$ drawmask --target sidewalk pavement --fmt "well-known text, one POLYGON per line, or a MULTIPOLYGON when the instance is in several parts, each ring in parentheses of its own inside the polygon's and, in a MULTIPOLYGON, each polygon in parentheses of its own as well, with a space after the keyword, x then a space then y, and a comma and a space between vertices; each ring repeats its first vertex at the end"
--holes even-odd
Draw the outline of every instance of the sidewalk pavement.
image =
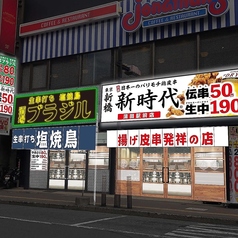
POLYGON ((200 201, 182 200, 156 198, 138 197, 133 196, 131 200, 126 196, 120 196, 120 207, 114 207, 114 195, 97 193, 88 193, 66 191, 50 190, 29 189, 19 188, 13 188, 11 189, 0 189, 0 203, 5 204, 11 204, 31 206, 58 208, 92 211, 116 213, 131 215, 152 217, 156 218, 175 219, 209 223, 238 225, 238 206, 226 206, 226 204, 214 203, 204 203, 200 201), (101 205, 105 202, 106 197, 106 207, 101 205))

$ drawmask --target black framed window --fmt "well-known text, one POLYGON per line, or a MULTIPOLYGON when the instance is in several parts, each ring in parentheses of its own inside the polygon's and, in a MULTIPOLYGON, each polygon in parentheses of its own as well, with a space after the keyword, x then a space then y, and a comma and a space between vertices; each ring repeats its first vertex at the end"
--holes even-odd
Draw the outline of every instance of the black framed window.
POLYGON ((229 68, 237 67, 238 57, 238 44, 235 43, 238 42, 238 27, 234 28, 217 30, 200 34, 200 50, 199 54, 200 64, 200 70, 222 69, 229 68))
POLYGON ((79 86, 79 80, 80 64, 80 60, 79 56, 75 55, 71 56, 67 56, 67 57, 56 58, 51 60, 50 71, 50 89, 59 89, 77 87, 79 86))
POLYGON ((82 85, 95 85, 100 84, 106 81, 110 81, 113 80, 113 70, 112 66, 113 64, 113 60, 112 51, 111 50, 107 50, 105 51, 101 51, 93 53, 88 53, 83 55, 82 66, 82 85))
POLYGON ((30 91, 30 86, 31 70, 31 64, 26 64, 22 65, 22 71, 21 84, 19 88, 20 91, 22 92, 26 92, 30 91))
POLYGON ((20 91, 23 92, 36 91, 43 90, 47 90, 48 88, 48 61, 40 61, 42 62, 37 62, 25 64, 22 65, 22 77, 21 84, 19 88, 20 91))
POLYGON ((156 42, 155 47, 155 76, 160 75, 172 75, 181 74, 185 72, 194 71, 197 69, 197 44, 196 35, 188 35, 190 36, 179 37, 158 41, 156 42))
POLYGON ((124 70, 123 68, 122 78, 127 79, 125 78, 138 77, 144 77, 151 76, 152 74, 152 44, 143 44, 141 45, 137 45, 128 47, 124 47, 120 50, 122 50, 122 63, 124 70), (128 70, 125 68, 128 67, 128 70))
POLYGON ((47 89, 47 81, 48 83, 47 76, 47 66, 46 62, 42 62, 44 63, 37 63, 32 65, 32 77, 31 88, 34 90, 43 89, 47 89))

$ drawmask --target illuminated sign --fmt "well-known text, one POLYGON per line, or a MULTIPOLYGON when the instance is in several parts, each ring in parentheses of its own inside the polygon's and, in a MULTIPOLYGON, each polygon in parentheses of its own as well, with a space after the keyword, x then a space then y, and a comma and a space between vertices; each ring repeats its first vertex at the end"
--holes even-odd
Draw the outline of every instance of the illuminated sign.
POLYGON ((228 146, 228 127, 199 127, 197 128, 192 128, 152 129, 130 130, 107 131, 107 147, 163 147, 189 147, 212 146, 228 146))
POLYGON ((63 150, 61 149, 70 150, 95 150, 96 125, 93 126, 81 126, 51 127, 37 128, 33 128, 13 129, 12 134, 12 149, 44 149, 63 150))
POLYGON ((13 113, 14 94, 15 88, 14 89, 16 77, 16 67, 17 63, 16 59, 8 56, 2 55, 0 55, 0 114, 12 115, 13 113))
POLYGON ((133 82, 128 82, 110 85, 103 85, 102 90, 102 99, 101 122, 134 121, 169 119, 178 119, 202 117, 211 117, 234 116, 238 116, 238 71, 221 71, 184 76, 133 82))
POLYGON ((228 11, 229 7, 229 0, 218 0, 214 1, 208 0, 199 1, 177 0, 169 0, 159 1, 145 2, 141 0, 134 0, 134 12, 130 11, 125 13, 122 18, 121 23, 123 29, 128 32, 132 32, 137 30, 142 24, 142 27, 150 27, 172 23, 206 16, 207 12, 213 16, 218 17, 224 14, 228 11))
POLYGON ((12 123, 13 128, 27 127, 38 126, 47 126, 69 124, 92 123, 96 123, 96 117, 98 101, 98 87, 88 87, 86 88, 76 88, 72 89, 41 92, 37 92, 29 94, 20 94, 15 97, 14 106, 14 111, 12 123))
POLYGON ((20 36, 24 36, 41 32, 45 32, 48 31, 67 27, 77 25, 84 24, 88 22, 89 22, 97 21, 101 19, 106 19, 115 17, 119 17, 120 10, 119 3, 117 2, 114 2, 110 3, 99 6, 77 11, 67 14, 62 15, 41 20, 28 23, 21 24, 20 27, 20 36))

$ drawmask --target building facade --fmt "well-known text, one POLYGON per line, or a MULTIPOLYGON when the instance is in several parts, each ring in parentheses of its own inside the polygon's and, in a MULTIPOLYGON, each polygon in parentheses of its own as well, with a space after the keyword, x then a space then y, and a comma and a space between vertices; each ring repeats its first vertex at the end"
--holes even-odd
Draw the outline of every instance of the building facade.
MULTIPOLYGON (((238 47, 235 43, 238 38, 238 5, 235 0, 199 1, 160 1, 126 0, 113 2, 109 1, 88 1, 91 3, 74 3, 74 10, 63 6, 56 9, 49 7, 49 12, 41 11, 26 0, 23 4, 25 11, 19 30, 21 51, 20 58, 20 82, 18 86, 18 93, 23 93, 58 90, 83 87, 109 85, 137 82, 155 80, 160 83, 174 77, 178 77, 179 86, 186 82, 181 79, 188 74, 192 77, 199 73, 204 76, 210 73, 209 78, 213 78, 215 72, 237 70, 238 53, 238 47)), ((191 146, 141 148, 143 146, 119 148, 114 145, 111 150, 107 146, 106 132, 110 130, 173 129, 177 128, 231 126, 236 126, 236 116, 226 116, 213 118, 208 117, 204 120, 200 117, 171 120, 149 120, 126 122, 115 119, 102 121, 103 101, 105 94, 99 93, 99 102, 97 134, 97 146, 95 151, 49 151, 49 168, 44 173, 42 184, 35 184, 31 183, 39 175, 29 175, 29 187, 38 187, 68 189, 85 189, 91 192, 95 187, 95 181, 100 182, 98 191, 105 189, 109 192, 119 194, 128 194, 129 182, 134 185, 131 193, 138 196, 154 196, 170 198, 180 198, 226 202, 231 200, 231 189, 229 177, 229 153, 228 146, 195 147, 191 146), (128 181, 128 177, 133 176, 126 172, 131 163, 131 170, 137 170, 135 181, 128 181), (80 185, 70 187, 67 180, 73 180, 74 176, 83 181, 80 185), (54 183, 55 178, 65 182, 59 183, 54 183), (207 157, 207 161, 199 160, 201 156, 207 157), (65 172, 70 167, 73 172, 65 172)))

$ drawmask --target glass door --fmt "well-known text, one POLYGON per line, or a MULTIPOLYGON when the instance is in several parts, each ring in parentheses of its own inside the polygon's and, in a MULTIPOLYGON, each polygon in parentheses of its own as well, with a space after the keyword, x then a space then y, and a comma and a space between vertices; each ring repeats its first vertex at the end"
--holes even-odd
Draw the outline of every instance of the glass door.
POLYGON ((50 157, 50 161, 49 178, 49 188, 56 189, 64 189, 65 187, 66 169, 66 156, 65 151, 61 151, 59 150, 55 151, 51 150, 49 153, 50 157))
POLYGON ((50 150, 50 159, 49 182, 49 188, 52 189, 61 189, 80 190, 84 190, 85 188, 86 160, 86 151, 82 151, 74 150, 70 151, 66 157, 66 151, 62 150, 63 151, 57 150, 50 150))
POLYGON ((68 176, 68 189, 73 190, 84 190, 85 188, 85 184, 86 164, 86 151, 82 150, 71 150, 69 154, 68 176))
POLYGON ((165 181, 164 166, 164 159, 163 148, 155 148, 149 147, 151 148, 143 148, 143 157, 142 155, 143 163, 143 170, 142 193, 147 194, 164 194, 164 185, 165 181))
POLYGON ((168 162, 167 171, 168 177, 166 183, 167 181, 167 195, 170 196, 192 196, 191 181, 191 147, 172 147, 168 148, 168 162))
POLYGON ((154 148, 143 148, 143 162, 142 193, 145 194, 153 194, 162 195, 163 197, 174 196, 192 196, 191 187, 191 147, 186 147, 159 148, 154 148))

